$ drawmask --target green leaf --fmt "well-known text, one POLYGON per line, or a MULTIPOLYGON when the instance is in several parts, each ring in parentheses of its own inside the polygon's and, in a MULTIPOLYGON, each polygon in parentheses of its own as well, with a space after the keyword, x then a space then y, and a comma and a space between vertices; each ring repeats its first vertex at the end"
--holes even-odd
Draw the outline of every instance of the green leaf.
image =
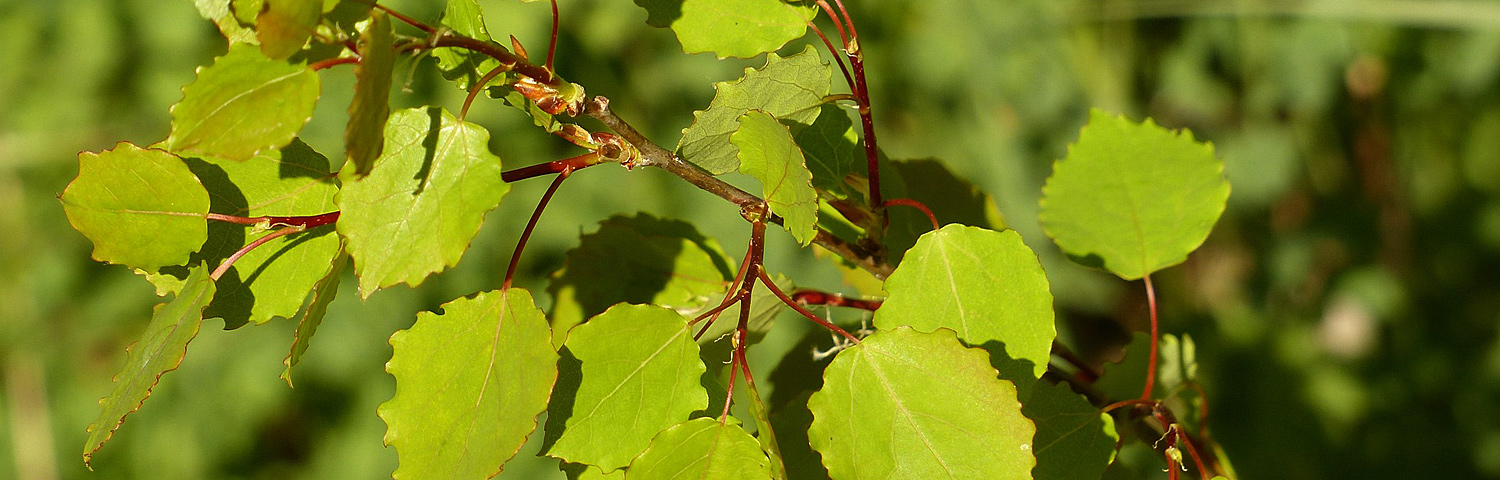
POLYGON ((665 28, 671 26, 673 22, 682 17, 682 5, 685 0, 633 0, 637 5, 647 10, 648 16, 646 23, 651 26, 661 28, 665 28))
POLYGON ((88 428, 89 436, 82 454, 86 464, 122 423, 125 416, 139 409, 164 374, 177 368, 185 355, 188 343, 195 337, 201 324, 203 309, 214 294, 214 281, 209 277, 208 268, 200 266, 193 269, 181 293, 169 303, 157 305, 152 318, 139 340, 129 347, 125 366, 115 377, 116 383, 112 392, 101 400, 102 412, 88 428))
POLYGON ((442 305, 442 314, 421 312, 412 328, 392 334, 393 355, 386 368, 397 379, 395 397, 380 406, 378 414, 388 424, 385 443, 396 448, 400 463, 394 478, 489 478, 498 473, 505 462, 513 456, 536 426, 536 418, 545 408, 557 374, 556 360, 545 318, 526 290, 512 289, 501 292, 485 292, 442 305))
POLYGON ((341 278, 349 262, 348 257, 343 251, 341 245, 339 253, 330 266, 328 273, 313 287, 312 300, 303 312, 295 330, 292 344, 284 361, 285 368, 280 376, 289 386, 293 385, 291 373, 309 347, 309 343, 325 316, 329 305, 336 296, 341 278))
POLYGON ((681 43, 685 53, 713 53, 719 58, 734 57, 749 58, 777 50, 790 41, 804 35, 808 23, 816 12, 809 1, 794 5, 781 0, 682 0, 680 7, 681 17, 672 22, 671 27, 681 43))
POLYGON ((1196 347, 1190 335, 1184 333, 1181 338, 1170 334, 1165 334, 1161 336, 1159 348, 1160 352, 1158 379, 1159 383, 1163 389, 1169 392, 1177 389, 1187 382, 1195 379, 1197 371, 1196 354, 1196 347))
POLYGON ((279 148, 287 144, 311 117, 319 94, 319 77, 309 68, 266 58, 252 45, 235 44, 211 66, 199 69, 197 79, 183 89, 184 99, 172 107, 172 131, 165 143, 167 150, 182 154, 196 154, 242 160, 260 152, 279 148))
POLYGON ((731 135, 731 142, 739 151, 740 172, 758 179, 763 184, 763 195, 772 213, 783 217, 783 227, 803 246, 810 244, 817 231, 817 194, 812 185, 812 174, 809 172, 801 151, 795 143, 788 128, 764 111, 753 110, 740 117, 738 130, 731 135))
MULTIPOLYGON (((473 87, 482 77, 502 64, 490 56, 469 50, 451 47, 433 49, 433 56, 438 59, 438 66, 445 78, 458 81, 461 88, 467 91, 473 87)), ((484 24, 481 8, 475 0, 449 0, 444 13, 442 25, 450 29, 455 33, 499 46, 493 41, 484 24)), ((500 75, 490 81, 488 85, 502 84, 508 82, 507 75, 500 75)), ((509 50, 501 46, 501 50, 509 50)))
POLYGON ((1045 371, 1055 333, 1051 296, 1046 276, 1036 256, 1013 230, 998 232, 976 227, 949 225, 939 230, 922 236, 885 283, 885 289, 890 295, 875 314, 874 325, 888 331, 904 324, 925 332, 941 328, 951 329, 968 344, 993 350, 992 342, 999 342, 1012 357, 1032 362, 1033 376, 1040 377, 1045 371))
POLYGON ((838 354, 825 371, 823 389, 813 395, 807 404, 815 416, 808 435, 833 478, 1029 478, 1035 462, 1032 452, 1033 423, 1022 415, 1014 384, 999 379, 983 350, 964 347, 949 329, 924 334, 902 326, 895 330, 878 332, 838 354))
POLYGON ((257 16, 256 29, 262 53, 271 59, 284 60, 301 50, 318 24, 323 10, 323 0, 265 0, 257 16))
POLYGON ((121 141, 114 149, 98 153, 86 152, 79 154, 79 173, 59 197, 72 226, 94 243, 93 259, 151 271, 163 266, 185 264, 191 253, 201 248, 208 236, 206 218, 210 205, 210 198, 202 183, 178 157, 160 150, 144 149, 121 141))
POLYGON ((349 162, 355 164, 355 173, 359 176, 367 175, 382 152, 384 141, 383 131, 390 113, 389 98, 396 55, 392 48, 395 38, 388 15, 382 10, 372 10, 371 19, 360 37, 361 62, 355 67, 356 82, 353 100, 348 110, 349 122, 344 133, 345 150, 349 162))
POLYGON ((817 107, 828 92, 832 69, 822 61, 813 46, 808 46, 802 52, 784 59, 773 53, 769 55, 765 66, 757 70, 747 69, 740 80, 715 83, 716 93, 707 110, 694 112, 695 120, 684 132, 677 149, 682 157, 716 175, 738 171, 737 147, 730 143, 730 135, 739 128, 738 119, 750 110, 762 110, 779 119, 806 124, 812 123, 819 113, 817 107))
POLYGON ((1142 125, 1095 109, 1066 158, 1055 163, 1053 174, 1045 184, 1040 217, 1046 231, 1068 255, 1102 267, 1127 280, 1138 279, 1154 271, 1180 263, 1205 240, 1224 209, 1230 188, 1223 174, 1223 162, 1214 157, 1212 145, 1195 142, 1189 132, 1176 133, 1155 125, 1149 118, 1142 125))
POLYGON ((566 253, 566 267, 553 277, 549 290, 556 299, 551 313, 554 329, 555 343, 560 345, 567 329, 619 303, 655 304, 681 312, 691 312, 710 304, 711 296, 722 293, 735 272, 733 262, 725 256, 717 241, 703 236, 691 224, 676 220, 660 219, 643 212, 631 217, 614 216, 602 221, 598 231, 581 237, 580 244, 566 253))
POLYGON ((400 283, 419 285, 428 275, 456 264, 480 227, 485 213, 497 206, 509 187, 501 178, 501 160, 488 150, 489 133, 475 124, 459 121, 451 114, 434 107, 426 109, 409 109, 393 112, 386 126, 384 153, 377 161, 374 173, 355 181, 349 164, 341 174, 346 183, 337 200, 342 212, 337 229, 347 240, 347 249, 355 262, 362 297, 367 297, 376 290, 400 283))
POLYGON ((223 35, 232 43, 258 43, 255 30, 240 23, 231 9, 231 2, 227 0, 194 0, 195 7, 203 18, 213 21, 223 35))
POLYGON ((1029 396, 1022 399, 1022 412, 1036 423, 1034 441, 1037 464, 1032 472, 1035 479, 1071 479, 1088 480, 1100 478, 1113 458, 1119 437, 1115 430, 1112 416, 1101 412, 1080 395, 1075 393, 1064 384, 1055 384, 1039 379, 1029 390, 1029 396))
POLYGON ((687 420, 692 412, 705 409, 708 395, 698 380, 705 370, 686 319, 673 311, 651 305, 618 305, 569 331, 560 374, 558 392, 549 408, 548 435, 556 439, 546 451, 547 455, 568 461, 597 466, 605 473, 624 467, 647 447, 652 437, 665 428, 687 420))
POLYGON ((704 417, 691 420, 674 426, 656 435, 647 449, 629 465, 628 476, 633 479, 771 479, 767 456, 762 452, 756 440, 737 425, 722 423, 717 419, 704 417))
POLYGON ((848 114, 837 105, 826 104, 820 107, 818 115, 811 125, 793 128, 795 142, 805 155, 807 167, 813 176, 812 184, 819 189, 843 197, 849 197, 850 190, 845 182, 846 176, 853 175, 863 178, 866 173, 864 152, 859 143, 859 137, 848 114))
MULTIPOLYGON (((340 240, 331 227, 322 226, 271 240, 244 254, 217 282, 217 293, 204 315, 223 318, 227 326, 234 327, 246 322, 263 323, 277 317, 292 318, 301 310, 310 292, 326 274, 340 250, 340 240)), ((214 158, 188 159, 188 164, 214 195, 211 210, 217 213, 245 217, 318 215, 338 210, 333 200, 340 186, 330 177, 328 159, 298 139, 280 150, 262 153, 242 162, 214 158)), ((215 266, 246 245, 274 231, 266 226, 245 226, 214 221, 202 251, 194 260, 215 266)))

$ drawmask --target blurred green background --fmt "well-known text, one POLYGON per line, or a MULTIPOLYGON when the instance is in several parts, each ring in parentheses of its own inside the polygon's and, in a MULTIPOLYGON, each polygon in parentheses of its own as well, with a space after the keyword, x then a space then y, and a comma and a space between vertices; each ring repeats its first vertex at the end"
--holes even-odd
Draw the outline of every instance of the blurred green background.
MULTIPOLYGON (((1145 321, 1141 288, 1064 262, 1035 221, 1041 183, 1094 106, 1157 122, 1214 143, 1233 186, 1229 208, 1208 242, 1183 265, 1159 274, 1165 332, 1190 333, 1197 341, 1213 430, 1243 478, 1500 478, 1500 79, 1500 2, 1443 0, 1305 1, 1057 0, 850 2, 866 54, 881 144, 893 158, 936 158, 989 192, 1047 265, 1065 334, 1091 355, 1145 321)), ((80 460, 86 427, 156 299, 147 283, 124 268, 91 261, 89 242, 70 228, 55 197, 77 172, 76 153, 163 140, 180 88, 227 46, 188 0, 0 0, 0 351, 0 478, 384 478, 396 467, 374 407, 393 393, 394 381, 383 372, 390 334, 448 299, 498 286, 513 244, 545 181, 522 182, 493 214, 459 266, 416 289, 393 287, 360 303, 348 280, 289 388, 277 377, 293 328, 283 320, 227 332, 208 322, 183 363, 99 453, 89 474, 80 460)), ((614 100, 615 110, 667 147, 713 95, 712 86, 762 62, 682 55, 671 32, 645 26, 645 12, 626 0, 560 0, 563 30, 557 63, 564 76, 614 100)), ((739 259, 748 228, 731 207, 660 172, 601 167, 574 176, 547 211, 522 263, 520 285, 539 291, 581 233, 611 214, 643 211, 692 221, 739 259)), ((487 100, 468 116, 493 132, 492 147, 510 166, 532 164, 579 153, 535 129, 517 112, 487 100)), ((337 159, 354 78, 347 67, 323 71, 323 102, 302 136, 316 149, 337 159)), ((508 0, 481 0, 494 36, 516 35, 534 53, 546 50, 547 7, 508 0)), ((396 107, 433 103, 457 110, 463 93, 436 80, 429 63, 398 65, 396 107)), ((837 271, 774 234, 767 264, 807 285, 837 290, 837 271)), ((533 458, 534 444, 502 476, 533 479, 556 469, 554 462, 533 458)), ((442 1, 383 1, 419 19, 437 21, 442 1)), ((786 320, 768 343, 790 345, 808 328, 786 320)))

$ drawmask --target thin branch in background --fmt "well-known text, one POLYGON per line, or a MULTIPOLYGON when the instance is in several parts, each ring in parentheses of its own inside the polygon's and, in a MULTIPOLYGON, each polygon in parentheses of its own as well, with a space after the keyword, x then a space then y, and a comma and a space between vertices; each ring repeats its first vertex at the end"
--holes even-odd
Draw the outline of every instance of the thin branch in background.
POLYGON ((281 228, 271 233, 261 237, 243 247, 227 258, 209 275, 214 281, 218 281, 236 261, 252 250, 276 238, 306 230, 306 227, 295 225, 281 228))
POLYGON ((931 223, 934 231, 940 229, 940 225, 932 211, 924 204, 916 200, 905 198, 889 199, 878 206, 882 208, 895 205, 905 206, 915 208, 919 210, 927 216, 931 223))
POLYGON ((1143 277, 1148 303, 1151 327, 1149 360, 1145 383, 1141 398, 1143 400, 1149 400, 1152 396, 1156 373, 1158 357, 1158 340, 1159 331, 1156 298, 1153 286, 1149 274, 1143 277))
POLYGON ((563 181, 572 173, 572 169, 563 169, 556 177, 540 200, 521 235, 515 248, 506 272, 502 286, 502 290, 508 290, 512 285, 515 272, 525 246, 544 209, 563 181))

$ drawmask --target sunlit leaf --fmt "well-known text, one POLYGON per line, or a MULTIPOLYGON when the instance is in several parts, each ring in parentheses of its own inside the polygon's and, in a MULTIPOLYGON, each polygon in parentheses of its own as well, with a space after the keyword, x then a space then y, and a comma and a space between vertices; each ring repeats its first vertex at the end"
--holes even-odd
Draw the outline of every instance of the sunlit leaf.
MULTIPOLYGON (((438 66, 446 79, 458 81, 460 88, 467 90, 473 87, 479 79, 501 65, 499 61, 478 52, 454 47, 445 47, 433 49, 433 56, 438 59, 438 66)), ((443 17, 443 26, 450 29, 455 33, 484 42, 494 43, 484 24, 481 8, 475 0, 448 0, 443 17)), ((488 84, 502 83, 506 81, 506 75, 499 75, 488 84)), ((496 44, 502 50, 508 50, 496 44)))
POLYGON ((813 176, 812 183, 816 188, 848 197, 848 188, 845 182, 845 177, 853 173, 863 178, 866 173, 864 152, 859 144, 859 137, 847 112, 836 105, 829 104, 820 107, 818 117, 809 125, 793 128, 795 142, 805 155, 807 167, 813 176))
POLYGON ((738 171, 737 149, 730 141, 730 135, 739 128, 738 117, 753 109, 762 110, 779 119, 806 124, 812 123, 819 114, 817 107, 829 90, 831 67, 822 61, 816 50, 809 46, 801 52, 784 59, 773 53, 769 55, 765 66, 759 69, 747 69, 741 79, 733 82, 720 82, 715 84, 716 94, 707 109, 695 112, 695 121, 686 129, 677 149, 683 158, 717 175, 738 171))
POLYGON ((387 423, 386 444, 396 448, 399 460, 395 478, 489 478, 498 473, 505 462, 516 453, 536 426, 536 418, 545 408, 557 374, 557 356, 552 347, 546 320, 526 290, 512 289, 501 292, 486 292, 442 305, 442 314, 422 312, 413 326, 390 337, 394 353, 386 368, 396 379, 396 396, 379 407, 379 416, 387 423))
POLYGON ((1045 230, 1067 254, 1088 264, 1099 265, 1125 279, 1138 279, 1154 271, 1183 262, 1206 238, 1225 207, 1230 188, 1223 175, 1223 162, 1214 157, 1212 145, 1196 142, 1188 131, 1174 133, 1147 120, 1140 124, 1095 109, 1066 158, 1056 162, 1044 188, 1040 216, 1045 230))
POLYGON ((346 182, 337 200, 342 212, 337 230, 347 238, 347 249, 354 260, 362 297, 367 297, 378 289, 401 283, 419 285, 428 275, 456 264, 480 227, 485 213, 497 206, 509 187, 501 177, 501 160, 488 150, 489 133, 475 124, 459 121, 449 113, 435 108, 394 111, 386 125, 386 145, 371 175, 353 181, 352 167, 347 165, 341 174, 346 182))
POLYGON ((814 8, 810 2, 799 2, 795 5, 783 0, 682 0, 680 7, 681 16, 670 23, 686 53, 712 53, 721 58, 732 57, 749 58, 777 50, 788 42, 805 34, 807 22, 813 18, 814 8))
POLYGON ((878 332, 838 354, 824 372, 824 386, 807 403, 815 417, 808 436, 833 478, 1031 478, 1033 423, 1023 416, 1013 383, 999 379, 984 350, 964 347, 949 329, 924 334, 905 327, 878 332))
POLYGON ((734 272, 733 260, 726 258, 717 241, 703 236, 690 224, 676 220, 661 219, 642 213, 631 217, 615 216, 602 221, 598 231, 582 236, 578 246, 568 251, 564 270, 553 277, 549 290, 555 298, 551 315, 556 343, 560 344, 568 328, 604 311, 616 303, 654 304, 685 313, 694 311, 708 304, 710 297, 725 290, 734 272))
POLYGON ((788 129, 764 111, 753 110, 740 117, 738 130, 731 135, 731 143, 737 148, 741 172, 759 180, 763 186, 763 196, 772 214, 779 215, 783 220, 783 226, 803 246, 810 244, 817 231, 817 194, 811 183, 812 175, 808 170, 801 151, 794 142, 788 129))
POLYGON ((382 10, 372 10, 370 21, 361 35, 359 44, 361 56, 360 62, 355 68, 356 82, 353 100, 348 110, 349 122, 344 133, 345 150, 348 161, 355 165, 355 173, 360 176, 367 175, 382 152, 384 144, 384 128, 390 114, 389 95, 396 55, 392 47, 395 39, 389 17, 382 10))
POLYGON ((256 30, 261 46, 261 52, 267 57, 278 60, 284 60, 302 49, 318 24, 323 10, 323 0, 265 0, 257 16, 256 30))
POLYGON ((101 400, 102 412, 88 428, 89 436, 82 454, 86 464, 120 425, 125 416, 139 409, 164 374, 177 368, 185 355, 188 343, 196 336, 202 321, 202 311, 214 294, 214 282, 210 277, 207 267, 200 266, 193 269, 179 295, 169 303, 157 305, 151 320, 139 340, 129 347, 125 366, 115 377, 115 386, 111 393, 101 400))
POLYGON ((194 0, 195 6, 203 18, 213 21, 223 35, 232 43, 258 43, 255 30, 240 23, 231 9, 231 2, 227 0, 194 0))
POLYGON ((885 283, 885 289, 890 295, 874 316, 875 326, 887 330, 906 324, 924 332, 942 328, 952 329, 969 345, 990 347, 987 343, 998 342, 1012 357, 1031 361, 1036 378, 1045 372, 1056 333, 1052 308, 1052 297, 1046 277, 1036 256, 1014 231, 996 231, 958 225, 947 225, 943 229, 922 236, 885 283))
POLYGON ((166 149, 181 154, 203 155, 241 160, 260 152, 279 148, 287 144, 311 117, 319 94, 320 79, 310 68, 267 58, 253 45, 235 44, 211 66, 198 69, 198 78, 183 89, 184 99, 172 107, 172 131, 166 141, 166 149))
POLYGON ((633 458, 646 449, 652 437, 665 428, 687 420, 692 412, 706 408, 708 395, 698 380, 705 370, 686 318, 670 310, 650 305, 618 305, 570 330, 555 397, 549 409, 548 436, 555 439, 545 454, 568 461, 597 466, 607 473, 628 465, 633 458))
POLYGON ((722 423, 717 418, 698 418, 674 426, 656 435, 647 449, 629 465, 628 476, 632 479, 740 479, 749 480, 770 478, 768 460, 756 440, 736 424, 722 423))
POLYGON ((79 154, 79 174, 59 196, 70 223, 94 243, 93 259, 150 271, 169 265, 179 265, 187 262, 191 253, 201 249, 208 235, 205 217, 210 208, 210 198, 202 183, 179 158, 161 150, 145 149, 121 141, 114 149, 98 153, 86 152, 79 154))

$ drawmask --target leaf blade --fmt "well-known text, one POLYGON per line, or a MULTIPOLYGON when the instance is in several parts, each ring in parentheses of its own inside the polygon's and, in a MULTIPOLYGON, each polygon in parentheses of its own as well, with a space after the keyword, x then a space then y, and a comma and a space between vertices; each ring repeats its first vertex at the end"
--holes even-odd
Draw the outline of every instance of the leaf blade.
POLYGON ((180 158, 161 150, 144 149, 122 141, 112 149, 98 153, 84 152, 79 154, 79 175, 68 185, 59 199, 72 226, 94 243, 93 259, 148 270, 187 263, 190 254, 200 249, 208 237, 207 216, 210 205, 209 195, 199 179, 180 158))
POLYGON ((802 36, 815 12, 811 5, 793 6, 781 0, 683 0, 680 5, 680 16, 671 23, 672 30, 676 33, 685 53, 712 53, 721 59, 730 57, 749 58, 777 50, 788 42, 802 36), (734 31, 733 35, 724 35, 725 31, 734 31))
POLYGON ((810 245, 817 231, 817 194, 812 185, 812 174, 808 169, 802 152, 794 142, 790 130, 765 111, 753 110, 739 117, 739 129, 731 135, 730 143, 737 147, 741 172, 759 180, 763 186, 763 195, 772 213, 783 217, 783 227, 803 246, 810 245))
POLYGON ((832 73, 831 66, 821 60, 816 50, 809 45, 802 52, 783 58, 773 53, 769 55, 765 66, 759 69, 747 69, 740 80, 715 83, 716 94, 707 109, 694 112, 694 122, 686 128, 676 150, 685 159, 717 175, 738 170, 737 149, 729 140, 731 134, 738 129, 738 117, 753 109, 763 110, 779 119, 808 124, 815 120, 819 111, 815 108, 829 91, 829 82, 832 73))
POLYGON ((719 422, 716 418, 702 417, 678 424, 663 431, 653 438, 649 447, 631 463, 628 472, 631 479, 730 479, 751 480, 771 478, 769 461, 754 438, 737 425, 719 422))
POLYGON ((389 98, 396 55, 392 48, 395 38, 389 17, 383 10, 371 10, 370 21, 360 36, 361 60, 355 68, 356 83, 353 100, 348 110, 350 119, 344 133, 346 156, 355 166, 355 173, 359 176, 367 175, 382 152, 384 145, 384 127, 390 115, 389 98))
POLYGON ((165 143, 167 150, 181 154, 196 154, 240 160, 248 158, 259 152, 285 146, 312 116, 319 93, 320 79, 310 68, 267 58, 253 45, 235 44, 211 66, 199 69, 197 78, 183 89, 184 99, 171 108, 172 130, 165 143))

